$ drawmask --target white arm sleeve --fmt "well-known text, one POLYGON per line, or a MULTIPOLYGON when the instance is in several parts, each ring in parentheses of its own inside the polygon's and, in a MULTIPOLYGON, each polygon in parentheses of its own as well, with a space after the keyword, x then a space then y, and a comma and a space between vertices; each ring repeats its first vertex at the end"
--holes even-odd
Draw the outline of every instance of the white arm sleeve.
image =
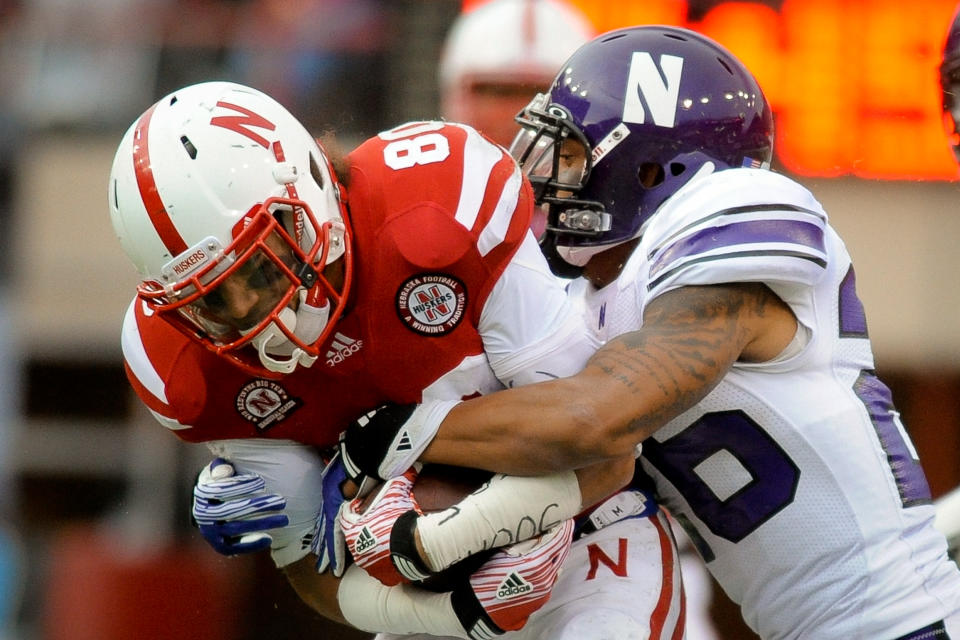
POLYGON ((571 375, 580 371, 597 346, 590 340, 582 314, 567 296, 563 281, 551 273, 532 234, 528 234, 489 295, 480 317, 479 329, 490 365, 501 382, 508 387, 517 386, 571 375))
POLYGON ((371 632, 382 632, 388 630, 393 633, 408 634, 426 634, 444 637, 468 638, 453 609, 450 593, 433 593, 405 584, 388 587, 382 584, 356 565, 351 565, 341 580, 337 595, 340 608, 346 620, 354 627, 371 632))
POLYGON ((230 460, 238 473, 254 473, 260 475, 266 483, 265 492, 281 494, 288 502, 283 512, 289 519, 289 524, 283 528, 269 531, 272 536, 271 555, 277 567, 283 567, 308 555, 317 515, 322 505, 322 488, 321 475, 325 465, 314 447, 287 440, 257 439, 232 439, 208 442, 207 446, 215 455, 230 460))

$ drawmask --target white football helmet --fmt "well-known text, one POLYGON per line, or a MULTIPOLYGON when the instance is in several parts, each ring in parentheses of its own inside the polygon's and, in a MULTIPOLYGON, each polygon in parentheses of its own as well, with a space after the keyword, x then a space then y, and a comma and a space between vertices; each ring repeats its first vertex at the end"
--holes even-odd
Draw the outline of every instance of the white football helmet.
POLYGON ((567 58, 580 46, 593 37, 593 28, 585 17, 575 8, 561 0, 492 0, 459 16, 450 30, 444 45, 439 68, 442 114, 444 118, 473 125, 506 147, 516 132, 513 118, 537 92, 546 90, 567 58), (518 103, 503 101, 506 112, 489 113, 490 105, 478 102, 477 89, 487 85, 493 93, 506 97, 511 86, 522 92, 518 103), (507 129, 501 135, 496 134, 502 128, 507 129))
POLYGON ((311 366, 342 312, 352 277, 350 234, 338 184, 330 162, 312 135, 281 105, 260 91, 233 83, 211 82, 185 87, 161 99, 132 124, 121 141, 111 171, 108 194, 112 223, 121 244, 143 278, 137 292, 144 304, 193 339, 259 377, 290 373, 298 365, 311 366), (338 272, 333 283, 323 269, 340 260, 328 273, 338 272))

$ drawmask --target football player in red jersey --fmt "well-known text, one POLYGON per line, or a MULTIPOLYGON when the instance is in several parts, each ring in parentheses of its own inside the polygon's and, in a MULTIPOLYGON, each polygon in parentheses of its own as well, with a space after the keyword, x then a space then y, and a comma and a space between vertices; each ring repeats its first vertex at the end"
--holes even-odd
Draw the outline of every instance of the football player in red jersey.
MULTIPOLYGON (((441 115, 444 119, 469 124, 498 144, 508 149, 517 131, 514 119, 534 95, 547 89, 559 68, 574 51, 593 36, 593 27, 576 7, 562 0, 491 0, 460 14, 451 27, 445 39, 438 67, 441 115)), ((539 236, 546 221, 539 208, 534 213, 533 230, 539 236)))
MULTIPOLYGON (((321 147, 283 107, 257 90, 229 83, 206 83, 181 89, 160 100, 133 123, 118 147, 108 191, 112 221, 121 244, 144 278, 123 322, 122 343, 128 377, 139 396, 161 423, 187 442, 205 442, 220 458, 203 471, 194 511, 204 536, 224 553, 267 546, 302 597, 324 615, 343 621, 337 601, 355 605, 345 620, 363 629, 486 638, 520 626, 545 601, 570 544, 571 517, 630 483, 633 458, 584 472, 556 474, 569 493, 547 513, 524 511, 537 501, 538 479, 512 479, 531 500, 516 500, 476 549, 505 546, 450 595, 423 594, 403 584, 377 594, 383 607, 371 607, 366 590, 381 587, 355 566, 344 572, 343 550, 330 530, 342 497, 330 474, 344 472, 334 461, 325 475, 321 451, 332 448, 347 422, 374 406, 436 400, 420 423, 436 426, 459 399, 497 389, 572 374, 594 349, 528 230, 533 205, 530 187, 509 155, 467 126, 434 122, 409 123, 368 140, 350 154, 338 172, 321 147), (509 546, 532 535, 534 543, 509 546), (315 571, 310 545, 320 557, 315 571)), ((609 505, 592 529, 627 522, 670 554, 673 550, 659 517, 624 519, 641 513, 621 508, 624 500, 643 504, 639 491, 620 491, 616 510, 609 505)), ((405 433, 383 478, 402 474, 431 439, 430 427, 405 433)), ((680 599, 669 561, 662 582, 672 602, 680 599)), ((439 570, 470 551, 457 548, 429 570, 439 570)))

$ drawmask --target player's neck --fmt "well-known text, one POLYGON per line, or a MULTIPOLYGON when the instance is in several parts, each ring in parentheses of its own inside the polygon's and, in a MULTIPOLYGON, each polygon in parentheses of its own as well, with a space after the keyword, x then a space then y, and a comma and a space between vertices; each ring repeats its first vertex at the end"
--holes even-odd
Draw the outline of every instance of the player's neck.
POLYGON ((601 289, 616 280, 633 251, 639 242, 639 237, 606 250, 592 257, 584 268, 582 274, 596 289, 601 289))

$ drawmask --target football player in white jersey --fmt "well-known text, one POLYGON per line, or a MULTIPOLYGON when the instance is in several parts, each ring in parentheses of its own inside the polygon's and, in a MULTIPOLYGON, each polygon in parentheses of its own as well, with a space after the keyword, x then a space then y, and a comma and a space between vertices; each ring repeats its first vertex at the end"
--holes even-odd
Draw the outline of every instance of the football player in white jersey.
MULTIPOLYGON (((558 70, 571 54, 594 35, 592 27, 586 17, 573 5, 562 0, 491 0, 461 14, 454 22, 444 43, 438 72, 441 98, 441 116, 447 120, 469 124, 485 134, 498 144, 508 148, 518 130, 513 119, 528 103, 533 96, 548 89, 558 70)), ((681 564, 686 598, 686 628, 691 640, 716 638, 708 610, 713 588, 712 581, 685 537, 680 537, 681 564)), ((534 216, 534 231, 541 234, 545 221, 541 211, 534 216)))
POLYGON ((422 459, 453 464, 497 465, 518 474, 573 468, 621 454, 643 441, 643 466, 653 477, 662 503, 684 525, 715 578, 741 609, 746 623, 766 640, 794 638, 896 640, 960 637, 960 572, 947 556, 946 540, 934 527, 930 490, 887 387, 876 376, 863 305, 857 296, 851 259, 816 198, 798 183, 769 169, 773 137, 772 114, 759 86, 743 64, 715 42, 685 29, 647 25, 605 33, 578 50, 565 64, 548 93, 535 98, 519 119, 524 129, 511 148, 534 185, 537 200, 548 208, 548 230, 542 246, 556 268, 580 277, 570 294, 579 297, 600 348, 580 374, 463 402, 448 414, 422 459))
MULTIPOLYGON (((940 71, 941 103, 944 123, 948 128, 947 133, 950 146, 956 158, 960 163, 960 10, 958 10, 951 23, 944 46, 940 71)), ((960 550, 960 488, 956 488, 947 494, 939 498, 936 503, 937 512, 936 525, 948 539, 952 556, 956 558, 960 550)))

